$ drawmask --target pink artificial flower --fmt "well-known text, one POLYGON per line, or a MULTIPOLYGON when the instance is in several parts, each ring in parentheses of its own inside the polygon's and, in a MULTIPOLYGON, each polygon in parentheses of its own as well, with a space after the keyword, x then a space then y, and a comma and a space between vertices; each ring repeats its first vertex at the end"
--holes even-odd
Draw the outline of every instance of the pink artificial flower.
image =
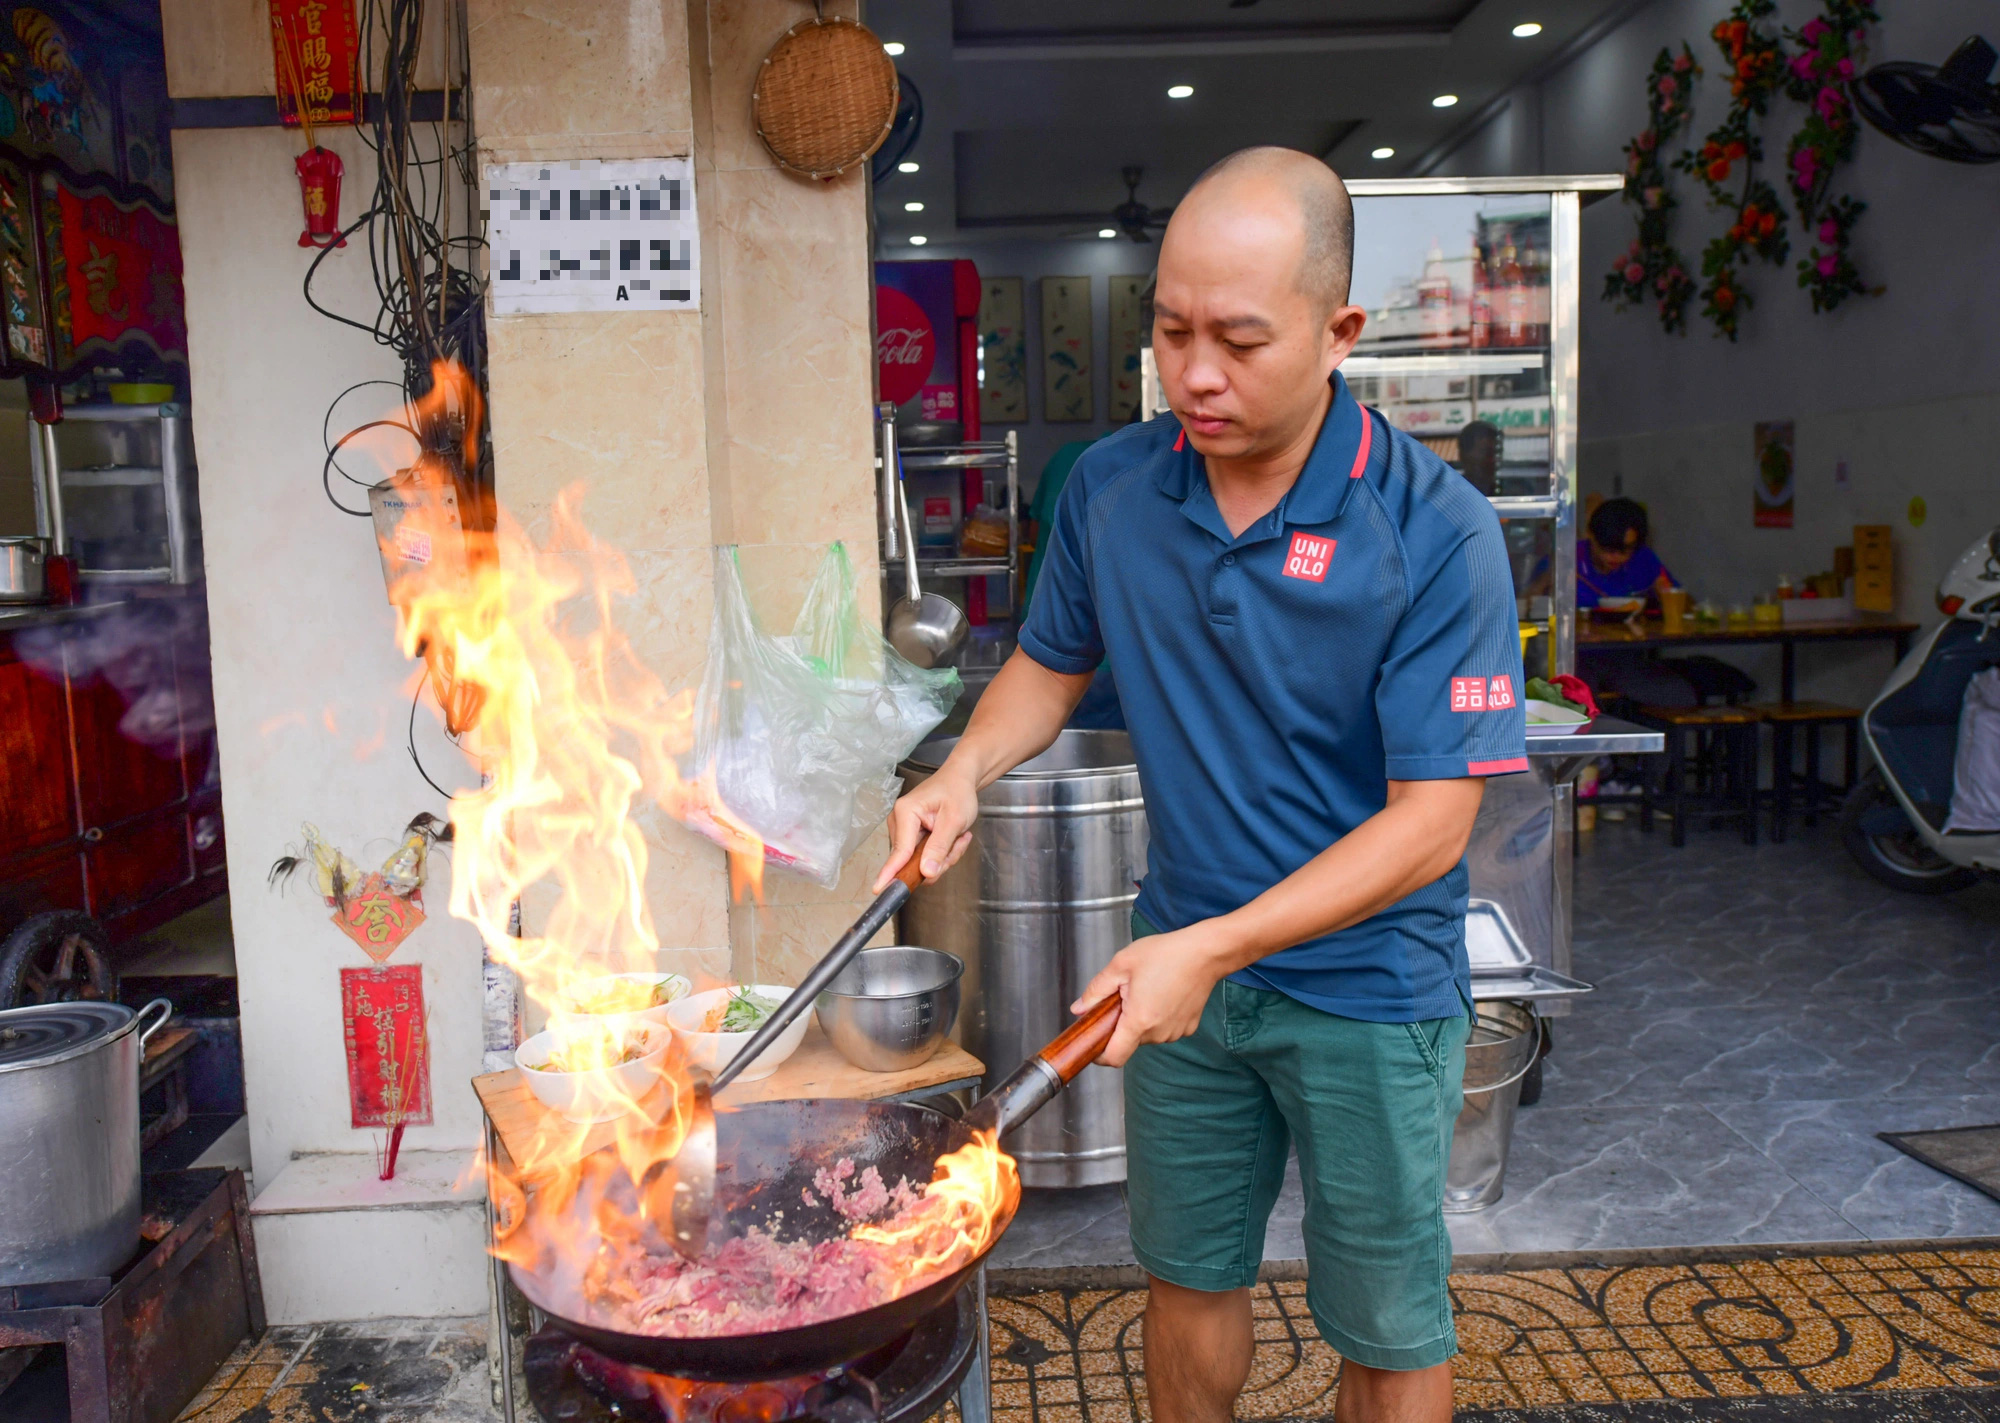
POLYGON ((1815 108, 1823 119, 1830 123, 1834 121, 1846 103, 1845 96, 1837 89, 1831 86, 1821 88, 1813 103, 1815 108))
POLYGON ((1625 278, 1628 282, 1636 284, 1644 278, 1644 268, 1639 263, 1635 262, 1626 266, 1624 273, 1625 278))
POLYGON ((1657 85, 1657 92, 1663 96, 1670 96, 1676 93, 1678 88, 1678 82, 1669 74, 1660 78, 1657 85))
POLYGON ((1657 135, 1654 129, 1649 128, 1642 131, 1638 137, 1638 144, 1641 150, 1650 152, 1657 146, 1657 135))
POLYGON ((1673 70, 1677 73, 1686 73, 1692 66, 1692 59, 1690 54, 1684 51, 1681 55, 1676 58, 1673 63, 1673 70))
POLYGON ((1820 37, 1828 33, 1831 27, 1823 17, 1816 17, 1804 26, 1800 32, 1801 38, 1809 44, 1816 44, 1820 37))
POLYGON ((1839 225, 1832 217, 1821 222, 1818 231, 1819 241, 1830 244, 1835 243, 1839 237, 1839 225))
POLYGON ((1856 70, 1852 58, 1842 58, 1835 64, 1835 72, 1841 79, 1850 79, 1856 70))
POLYGON ((1833 253, 1828 253, 1821 256, 1816 263, 1816 270, 1821 277, 1827 279, 1833 278, 1837 270, 1838 262, 1837 255, 1833 253))
POLYGON ((1663 188, 1656 186, 1645 188, 1643 194, 1644 206, 1650 209, 1660 207, 1663 192, 1663 188))
POLYGON ((1791 61, 1790 68, 1795 76, 1802 79, 1810 79, 1813 65, 1813 56, 1802 53, 1791 61))

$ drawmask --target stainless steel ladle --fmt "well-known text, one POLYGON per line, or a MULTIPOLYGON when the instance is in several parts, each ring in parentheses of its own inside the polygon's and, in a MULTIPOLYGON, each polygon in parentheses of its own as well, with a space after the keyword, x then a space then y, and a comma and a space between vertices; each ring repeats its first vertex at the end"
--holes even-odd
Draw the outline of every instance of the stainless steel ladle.
POLYGON ((922 593, 919 583, 915 533, 905 493, 899 478, 895 483, 897 508, 903 521, 906 582, 906 597, 891 609, 887 621, 887 638, 898 653, 918 667, 931 668, 946 660, 965 640, 970 627, 964 612, 947 598, 934 593, 922 593))

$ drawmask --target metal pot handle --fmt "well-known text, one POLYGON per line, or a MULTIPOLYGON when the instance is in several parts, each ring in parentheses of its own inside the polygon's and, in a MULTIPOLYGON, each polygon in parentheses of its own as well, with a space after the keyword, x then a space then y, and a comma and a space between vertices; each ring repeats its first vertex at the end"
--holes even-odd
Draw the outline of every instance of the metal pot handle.
POLYGON ((157 1021, 141 1029, 138 1038, 139 1047, 142 1054, 149 1040, 172 1016, 173 1006, 170 1000, 162 997, 150 1001, 136 1015, 135 1022, 141 1022, 156 1008, 162 1010, 157 1021))

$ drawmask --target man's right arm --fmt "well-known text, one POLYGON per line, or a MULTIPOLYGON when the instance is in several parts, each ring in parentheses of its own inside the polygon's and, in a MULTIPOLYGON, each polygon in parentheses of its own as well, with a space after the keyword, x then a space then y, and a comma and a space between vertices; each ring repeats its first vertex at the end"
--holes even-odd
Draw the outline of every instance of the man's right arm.
POLYGON ((926 881, 933 880, 956 862, 970 842, 969 829, 978 812, 978 791, 1053 744, 1090 683, 1093 673, 1068 674, 1052 671, 1018 648, 983 694, 958 745, 935 774, 897 801, 891 814, 892 849, 873 887, 878 893, 908 859, 923 830, 931 833, 921 867, 926 881))

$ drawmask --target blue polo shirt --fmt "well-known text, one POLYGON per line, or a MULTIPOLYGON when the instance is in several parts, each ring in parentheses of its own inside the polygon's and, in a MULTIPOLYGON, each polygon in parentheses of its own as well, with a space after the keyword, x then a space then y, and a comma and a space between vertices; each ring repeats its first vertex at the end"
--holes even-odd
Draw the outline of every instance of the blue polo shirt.
MULTIPOLYGON (((1292 873, 1385 806, 1387 782, 1491 775, 1526 770, 1521 660, 1508 555, 1493 507, 1448 464, 1356 402, 1336 372, 1333 402, 1302 474, 1272 512, 1232 537, 1213 499, 1204 465, 1170 414, 1110 435, 1081 455, 1062 494, 1020 647, 1058 673, 1084 673, 1109 660, 1136 754, 1150 827, 1149 870, 1135 907, 1163 931, 1235 910, 1292 873)), ((1463 864, 1362 923, 1272 954, 1232 977, 1343 1016, 1379 1022, 1417 1021, 1463 1014, 1470 990, 1463 932, 1468 876, 1463 864)))

